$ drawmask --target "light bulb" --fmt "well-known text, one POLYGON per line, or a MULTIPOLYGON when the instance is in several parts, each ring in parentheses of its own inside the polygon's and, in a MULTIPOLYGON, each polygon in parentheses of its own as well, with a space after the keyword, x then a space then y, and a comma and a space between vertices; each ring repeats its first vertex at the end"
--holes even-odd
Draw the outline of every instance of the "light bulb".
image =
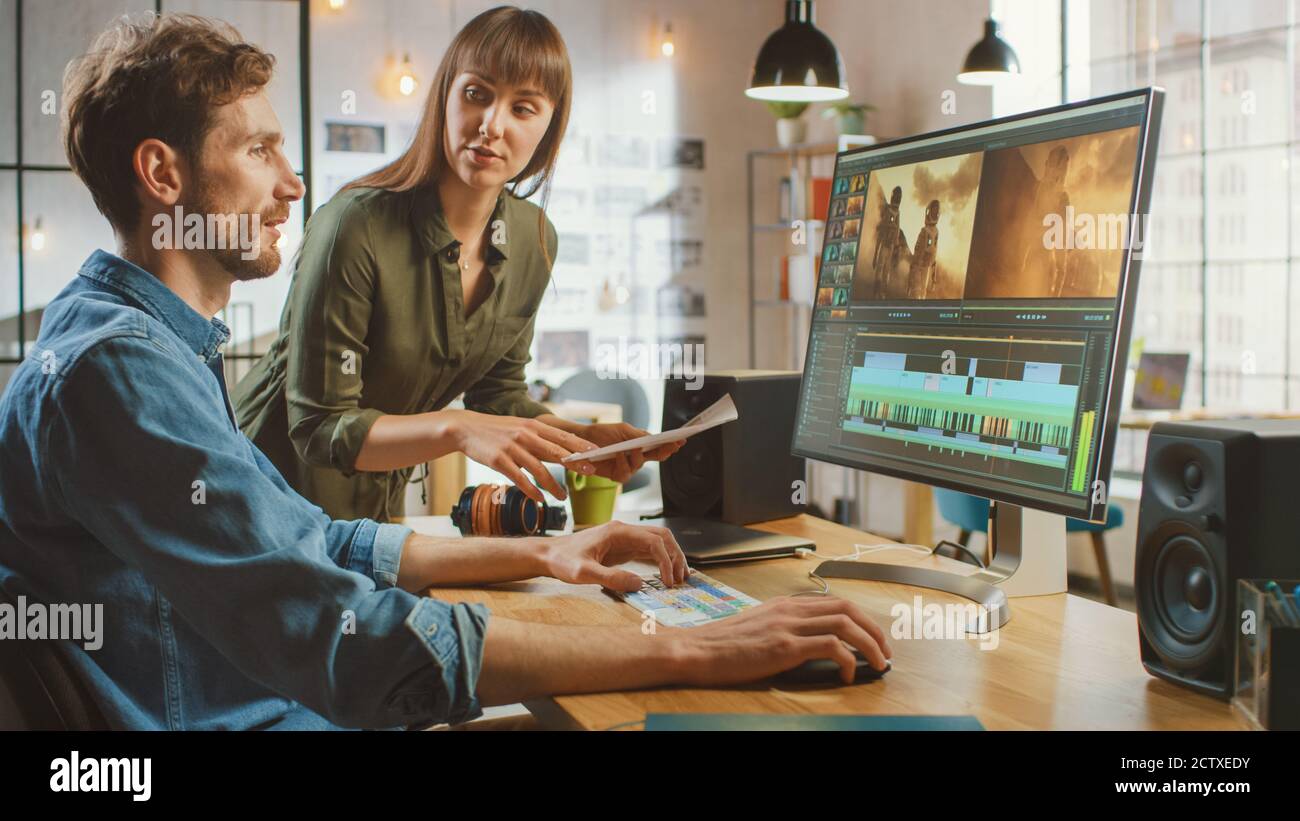
POLYGON ((347 0, 328 0, 328 5, 330 9, 336 11, 342 8, 345 4, 347 0))
POLYGON ((33 228, 31 236, 31 245, 33 250, 38 252, 43 250, 46 244, 46 236, 42 227, 42 220, 38 217, 33 228))
POLYGON ((661 45, 661 51, 664 57, 672 57, 675 52, 675 47, 673 39, 671 23, 665 23, 663 39, 661 45))
POLYGON ((404 57, 398 84, 400 93, 404 96, 409 96, 413 94, 418 85, 418 81, 415 75, 410 61, 409 54, 403 56, 404 57))

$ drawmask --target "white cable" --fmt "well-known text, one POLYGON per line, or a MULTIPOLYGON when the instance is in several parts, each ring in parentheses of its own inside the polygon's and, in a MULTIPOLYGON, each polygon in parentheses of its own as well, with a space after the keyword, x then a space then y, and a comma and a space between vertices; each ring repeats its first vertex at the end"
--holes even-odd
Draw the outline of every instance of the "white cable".
POLYGON ((929 555, 933 552, 933 548, 915 544, 897 543, 881 543, 866 545, 855 543, 853 554, 833 555, 824 554, 808 548, 799 548, 796 552, 802 559, 811 556, 832 560, 855 561, 867 554, 883 550, 896 549, 906 549, 929 555))

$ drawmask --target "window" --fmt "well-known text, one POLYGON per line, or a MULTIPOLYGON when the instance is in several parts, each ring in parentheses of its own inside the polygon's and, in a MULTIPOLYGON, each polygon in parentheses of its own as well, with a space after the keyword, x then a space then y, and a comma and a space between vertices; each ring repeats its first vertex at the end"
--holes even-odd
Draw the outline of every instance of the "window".
MULTIPOLYGON (((97 247, 113 250, 115 244, 110 227, 95 207, 88 191, 68 168, 60 137, 59 110, 63 71, 68 61, 81 52, 115 18, 125 13, 187 11, 232 22, 245 37, 277 55, 277 74, 268 92, 285 128, 290 160, 302 171, 304 152, 303 108, 300 104, 300 78, 306 70, 299 58, 300 4, 291 0, 0 0, 0 208, 0 389, 37 336, 43 307, 74 277, 82 261, 97 247)), ((235 350, 228 353, 234 378, 256 354, 249 341, 275 328, 289 277, 280 275, 247 290, 230 311, 235 350)), ((300 231, 286 234, 285 260, 290 260, 300 231)), ((295 209, 290 223, 306 220, 302 208, 295 209)))
POLYGON ((1297 77, 1295 12, 1289 0, 1260 0, 1246 4, 1215 0, 1069 0, 1064 62, 1068 100, 1074 101, 1149 85, 1164 86, 1166 95, 1152 204, 1151 241, 1144 257, 1134 333, 1147 350, 1188 351, 1193 358, 1185 407, 1205 406, 1216 409, 1280 410, 1300 405, 1300 344, 1289 328, 1300 315, 1300 266, 1293 236, 1300 225, 1294 85, 1297 77))

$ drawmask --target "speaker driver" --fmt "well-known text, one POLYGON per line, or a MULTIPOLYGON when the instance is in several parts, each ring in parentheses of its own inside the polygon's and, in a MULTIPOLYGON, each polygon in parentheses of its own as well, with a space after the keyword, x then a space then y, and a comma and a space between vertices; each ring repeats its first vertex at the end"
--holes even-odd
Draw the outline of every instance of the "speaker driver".
POLYGON ((671 474, 663 484, 663 491, 681 515, 696 516, 706 515, 720 501, 722 490, 720 439, 716 431, 709 431, 688 439, 679 452, 661 464, 661 469, 671 474))
POLYGON ((1140 548, 1137 576, 1140 593, 1138 597, 1139 625, 1146 640, 1171 671, 1196 671, 1212 661, 1218 649, 1223 630, 1224 602, 1228 591, 1222 589, 1222 572, 1216 565, 1213 555, 1191 527, 1180 521, 1167 522, 1148 538, 1147 547, 1140 548))
POLYGON ((1185 644, 1193 644, 1203 641, 1213 629, 1217 617, 1219 594, 1216 574, 1208 551, 1201 542, 1188 536, 1177 536, 1162 546, 1156 560, 1155 579, 1158 611, 1167 628, 1185 644))

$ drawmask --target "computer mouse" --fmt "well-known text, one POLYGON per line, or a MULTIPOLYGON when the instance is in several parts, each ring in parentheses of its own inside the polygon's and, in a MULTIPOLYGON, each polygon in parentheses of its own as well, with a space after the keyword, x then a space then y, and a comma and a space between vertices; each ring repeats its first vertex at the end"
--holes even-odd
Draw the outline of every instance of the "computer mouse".
MULTIPOLYGON (((816 684, 828 686, 843 686, 839 664, 833 660, 823 658, 809 660, 791 669, 778 674, 772 678, 772 682, 783 685, 803 685, 816 684)), ((887 659, 884 670, 874 669, 859 650, 852 650, 856 663, 853 685, 878 679, 892 668, 892 663, 887 659)))

